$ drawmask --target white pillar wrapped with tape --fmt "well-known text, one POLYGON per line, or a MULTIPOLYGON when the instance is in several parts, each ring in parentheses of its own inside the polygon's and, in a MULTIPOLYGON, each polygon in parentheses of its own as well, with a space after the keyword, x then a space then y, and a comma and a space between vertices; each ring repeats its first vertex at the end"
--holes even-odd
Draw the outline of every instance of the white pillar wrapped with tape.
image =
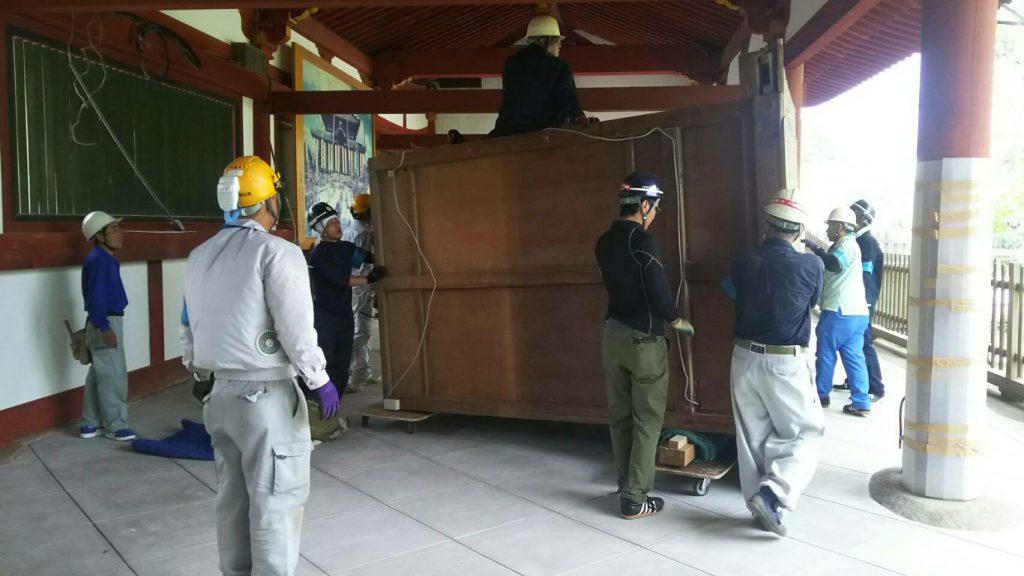
POLYGON ((909 321, 906 412, 904 417, 903 486, 914 494, 948 500, 971 500, 982 493, 987 369, 987 326, 988 278, 985 274, 991 255, 991 194, 988 189, 990 160, 986 158, 951 158, 918 163, 909 302, 909 321))

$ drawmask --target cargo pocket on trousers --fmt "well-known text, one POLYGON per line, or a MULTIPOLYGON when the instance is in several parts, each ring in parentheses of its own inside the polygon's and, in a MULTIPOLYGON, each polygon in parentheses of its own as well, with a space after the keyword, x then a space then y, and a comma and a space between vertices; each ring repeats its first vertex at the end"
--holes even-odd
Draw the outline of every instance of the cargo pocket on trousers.
POLYGON ((308 440, 278 445, 272 447, 274 458, 274 471, 273 494, 282 494, 305 488, 309 484, 310 464, 310 455, 312 448, 312 443, 308 440))

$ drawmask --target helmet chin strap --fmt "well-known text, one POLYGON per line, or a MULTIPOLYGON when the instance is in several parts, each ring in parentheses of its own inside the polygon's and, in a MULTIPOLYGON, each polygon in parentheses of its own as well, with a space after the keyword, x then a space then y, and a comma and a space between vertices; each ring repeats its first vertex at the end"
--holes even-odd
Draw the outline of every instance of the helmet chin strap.
POLYGON ((267 199, 265 206, 268 212, 273 216, 274 220, 272 225, 270 229, 272 232, 276 230, 280 215, 280 202, 279 195, 275 194, 272 198, 278 198, 278 201, 273 203, 276 206, 272 209, 271 206, 270 198, 267 199))

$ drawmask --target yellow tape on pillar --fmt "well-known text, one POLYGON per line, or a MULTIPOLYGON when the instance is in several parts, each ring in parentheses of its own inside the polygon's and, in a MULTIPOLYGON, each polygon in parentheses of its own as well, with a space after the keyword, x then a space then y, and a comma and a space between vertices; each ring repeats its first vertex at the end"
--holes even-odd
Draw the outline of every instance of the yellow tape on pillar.
POLYGON ((979 211, 973 208, 967 210, 949 211, 936 213, 937 217, 937 222, 944 223, 965 223, 979 216, 979 211))
POLYGON ((915 236, 935 239, 962 238, 973 236, 977 233, 977 228, 971 226, 966 227, 944 228, 917 227, 912 230, 915 236))
POLYGON ((948 274, 952 275, 959 274, 968 274, 976 272, 977 267, 973 265, 961 265, 939 264, 937 268, 937 274, 948 274))
POLYGON ((964 299, 921 299, 909 296, 908 301, 911 306, 918 307, 948 307, 954 311, 961 312, 969 312, 977 310, 975 301, 964 299))
POLYGON ((956 434, 965 435, 969 432, 971 427, 965 424, 954 424, 918 423, 907 421, 904 424, 905 429, 917 432, 921 432, 930 434, 943 435, 956 434))
POLYGON ((968 357, 930 357, 908 356, 907 360, 909 364, 913 365, 920 368, 957 368, 968 367, 973 364, 973 360, 968 357))
POLYGON ((953 457, 974 457, 983 455, 983 447, 981 440, 963 439, 953 439, 947 442, 939 442, 930 440, 926 442, 905 438, 903 440, 905 446, 914 451, 923 453, 953 457))
POLYGON ((980 187, 982 181, 978 180, 924 180, 916 182, 915 189, 920 192, 938 192, 945 193, 969 191, 974 190, 980 187))

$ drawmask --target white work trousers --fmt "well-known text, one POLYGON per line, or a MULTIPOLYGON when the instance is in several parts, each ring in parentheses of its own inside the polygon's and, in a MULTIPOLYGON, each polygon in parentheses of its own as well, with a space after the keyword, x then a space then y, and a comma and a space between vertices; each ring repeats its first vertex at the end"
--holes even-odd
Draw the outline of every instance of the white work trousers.
POLYGON ((217 508, 217 529, 221 572, 226 576, 293 576, 298 560, 303 513, 309 490, 311 442, 306 404, 296 382, 292 379, 271 381, 230 381, 217 379, 204 407, 204 421, 213 444, 218 481, 217 508))
POLYGON ((353 385, 358 386, 368 383, 372 378, 372 370, 370 360, 370 349, 371 325, 373 321, 373 305, 375 294, 375 288, 372 284, 352 287, 353 296, 352 303, 355 321, 355 325, 349 382, 353 385))
POLYGON ((801 349, 798 355, 762 354, 734 345, 731 364, 731 384, 741 488, 746 502, 764 486, 768 486, 778 497, 783 508, 794 510, 799 497, 813 476, 818 462, 820 442, 824 432, 824 415, 819 403, 805 352, 801 349))

